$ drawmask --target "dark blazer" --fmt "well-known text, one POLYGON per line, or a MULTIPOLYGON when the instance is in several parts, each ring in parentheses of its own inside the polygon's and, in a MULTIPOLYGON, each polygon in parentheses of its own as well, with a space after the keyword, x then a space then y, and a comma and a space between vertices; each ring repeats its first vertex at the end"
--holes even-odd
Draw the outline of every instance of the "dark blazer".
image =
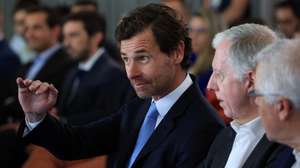
MULTIPOLYGON (((39 80, 45 82, 51 83, 60 91, 63 82, 66 76, 66 75, 70 69, 74 64, 73 62, 63 48, 61 48, 52 54, 54 55, 46 61, 44 65, 37 74, 34 80, 39 80)), ((19 74, 21 77, 25 77, 29 70, 32 65, 32 62, 31 62, 21 67, 19 74)))
MULTIPOLYGON (((198 168, 221 168, 225 167, 226 163, 231 151, 233 144, 235 136, 235 131, 229 126, 225 128, 218 134, 218 135, 211 146, 208 154, 204 162, 199 164, 198 168)), ((260 140, 250 155, 247 159, 243 166, 243 168, 256 168, 265 167, 269 164, 269 160, 280 146, 280 145, 274 142, 270 142, 265 135, 260 139, 260 140)))
POLYGON ((277 151, 273 158, 272 157, 271 164, 268 165, 268 168, 291 168, 295 162, 296 161, 294 156, 293 153, 293 149, 287 146, 282 145, 277 151))
MULTIPOLYGON (((52 54, 55 54, 50 58, 49 58, 41 69, 37 74, 34 80, 42 80, 40 81, 51 83, 60 91, 62 86, 62 83, 67 73, 74 64, 69 57, 65 51, 61 48, 52 54)), ((3 110, 6 113, 14 119, 16 120, 20 120, 23 118, 23 114, 21 106, 19 104, 17 95, 17 91, 18 91, 16 82, 14 82, 10 90, 10 97, 8 103, 4 105, 3 110)), ((27 63, 29 64, 22 65, 20 69, 17 76, 25 77, 32 63, 27 63)))
POLYGON ((6 40, 1 40, 0 43, 0 74, 1 78, 0 83, 0 125, 4 124, 7 122, 8 116, 7 112, 5 112, 4 108, 5 104, 5 100, 11 95, 10 91, 12 87, 12 85, 15 85, 15 81, 18 69, 19 69, 20 65, 20 61, 18 57, 10 48, 6 40))
MULTIPOLYGON (((187 89, 176 102, 162 121, 153 133, 149 140, 145 145, 132 167, 155 168, 190 168, 196 166, 196 163, 204 159, 208 151, 209 147, 218 131, 223 127, 223 124, 215 112, 200 93, 197 84, 195 83, 187 89)), ((151 99, 136 99, 122 107, 120 111, 107 119, 100 121, 81 127, 72 128, 66 125, 63 125, 49 115, 38 126, 22 139, 26 143, 33 143, 42 146, 46 148, 60 158, 65 159, 76 159, 89 157, 102 154, 115 153, 115 158, 113 167, 118 168, 127 167, 128 161, 132 153, 138 134, 140 128, 151 102, 151 99)), ((22 136, 25 126, 24 121, 19 128, 19 136, 22 136)))
POLYGON ((125 74, 117 64, 110 57, 105 51, 98 59, 90 70, 84 73, 80 79, 80 83, 75 96, 70 101, 70 94, 73 83, 78 68, 76 65, 70 72, 67 76, 64 83, 63 88, 61 92, 62 97, 60 99, 58 108, 61 116, 65 119, 71 124, 75 125, 80 124, 86 124, 92 121, 94 121, 107 116, 112 113, 118 111, 123 104, 135 94, 125 74))

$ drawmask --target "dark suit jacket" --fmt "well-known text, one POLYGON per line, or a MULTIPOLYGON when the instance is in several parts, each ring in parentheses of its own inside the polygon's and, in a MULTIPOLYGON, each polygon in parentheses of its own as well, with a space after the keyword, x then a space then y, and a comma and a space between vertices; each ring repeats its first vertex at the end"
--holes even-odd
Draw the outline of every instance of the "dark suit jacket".
POLYGON ((268 165, 268 168, 288 168, 292 167, 296 160, 293 154, 293 149, 287 146, 283 145, 281 145, 281 147, 277 149, 276 153, 273 158, 272 156, 271 164, 268 165))
MULTIPOLYGON (((42 80, 40 81, 51 83, 60 91, 62 86, 62 83, 66 75, 66 74, 74 64, 70 59, 66 52, 61 48, 52 54, 55 54, 50 58, 49 58, 41 69, 37 74, 34 80, 42 80)), ((10 91, 10 98, 11 96, 9 103, 4 106, 3 111, 16 120, 21 120, 23 117, 23 113, 18 101, 17 92, 18 91, 16 82, 15 81, 10 91)), ((28 64, 21 66, 20 70, 19 71, 18 76, 25 77, 32 63, 28 63, 28 64)))
MULTIPOLYGON (((206 156, 210 145, 218 131, 223 127, 223 124, 209 104, 200 94, 198 86, 194 83, 177 101, 153 133, 149 140, 145 145, 132 167, 155 168, 189 168, 193 167, 206 156)), ((62 159, 78 159, 102 154, 115 153, 114 168, 127 167, 128 161, 132 153, 138 134, 140 128, 151 102, 150 99, 143 100, 141 99, 135 99, 130 103, 122 107, 120 111, 107 119, 93 123, 83 127, 72 128, 66 125, 63 125, 53 118, 48 116, 33 130, 26 136, 22 139, 26 143, 33 143, 44 147, 62 159)), ((22 136, 25 126, 24 122, 20 125, 19 136, 22 136)))
MULTIPOLYGON (((199 168, 221 168, 225 167, 226 163, 231 151, 235 136, 235 133, 233 129, 229 126, 225 128, 218 134, 218 135, 211 146, 208 154, 204 162, 200 163, 198 167, 199 168)), ((272 158, 274 153, 276 153, 276 151, 280 146, 280 145, 274 142, 270 142, 265 135, 264 135, 258 143, 250 155, 247 159, 243 166, 243 168, 255 168, 266 167, 269 163, 270 158, 272 158)))
POLYGON ((10 92, 9 91, 11 87, 11 85, 15 83, 15 80, 17 72, 20 66, 20 62, 18 57, 10 48, 8 44, 5 40, 1 40, 0 43, 0 74, 1 78, 0 83, 0 125, 4 123, 6 119, 5 115, 2 109, 4 104, 5 99, 10 96, 10 92))
POLYGON ((73 83, 77 70, 77 66, 73 68, 67 76, 65 81, 63 87, 61 94, 62 96, 60 100, 58 108, 62 117, 66 119, 70 124, 86 124, 92 121, 94 121, 107 116, 112 113, 117 111, 130 97, 134 95, 134 92, 125 74, 117 64, 110 57, 106 52, 100 56, 91 69, 82 75, 76 96, 70 101, 69 97, 73 83))

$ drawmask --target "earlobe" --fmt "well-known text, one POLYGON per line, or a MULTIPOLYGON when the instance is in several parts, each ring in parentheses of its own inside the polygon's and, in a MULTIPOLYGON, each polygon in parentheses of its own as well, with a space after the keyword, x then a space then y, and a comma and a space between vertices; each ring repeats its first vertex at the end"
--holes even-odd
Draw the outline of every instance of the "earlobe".
POLYGON ((290 102, 290 101, 285 98, 278 98, 280 99, 276 105, 275 104, 275 109, 278 114, 278 116, 280 120, 280 121, 284 121, 288 119, 290 116, 292 112, 292 106, 290 102))

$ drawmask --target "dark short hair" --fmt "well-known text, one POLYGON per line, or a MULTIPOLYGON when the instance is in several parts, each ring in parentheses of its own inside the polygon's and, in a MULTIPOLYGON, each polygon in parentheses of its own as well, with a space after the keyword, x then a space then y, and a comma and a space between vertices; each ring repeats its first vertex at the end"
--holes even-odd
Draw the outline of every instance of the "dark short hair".
POLYGON ((14 14, 19 11, 23 11, 21 10, 27 11, 27 10, 32 8, 36 6, 39 6, 40 4, 38 0, 18 0, 15 5, 13 10, 13 14, 14 14))
POLYGON ((61 22, 60 18, 56 15, 53 9, 43 6, 33 6, 33 7, 27 10, 27 14, 42 13, 46 14, 46 22, 49 27, 52 28, 56 26, 59 26, 61 22))
POLYGON ((288 0, 284 1, 282 1, 277 3, 276 5, 275 3, 275 10, 277 10, 283 8, 290 8, 293 13, 296 17, 300 18, 300 11, 299 13, 300 6, 299 8, 300 3, 296 1, 288 0))
POLYGON ((80 12, 71 14, 67 16, 64 20, 63 24, 70 21, 77 21, 82 22, 83 25, 85 30, 89 36, 91 36, 95 34, 100 32, 103 33, 104 36, 106 32, 106 23, 105 19, 102 15, 95 12, 91 12, 83 11, 85 12, 80 12))
POLYGON ((84 5, 82 6, 89 5, 94 6, 96 10, 98 8, 97 3, 95 1, 89 0, 78 0, 77 2, 72 5, 73 6, 77 6, 77 5, 79 6, 84 5))
POLYGON ((145 6, 137 8, 129 13, 129 15, 124 17, 118 25, 116 29, 116 38, 118 42, 129 39, 137 34, 142 32, 148 28, 152 30, 155 39, 160 49, 163 53, 170 54, 176 50, 181 41, 185 43, 184 56, 183 60, 181 63, 182 69, 187 69, 189 65, 188 60, 189 54, 191 51, 191 41, 188 35, 187 29, 181 20, 178 20, 176 13, 173 9, 164 5, 158 4, 150 4, 145 6))

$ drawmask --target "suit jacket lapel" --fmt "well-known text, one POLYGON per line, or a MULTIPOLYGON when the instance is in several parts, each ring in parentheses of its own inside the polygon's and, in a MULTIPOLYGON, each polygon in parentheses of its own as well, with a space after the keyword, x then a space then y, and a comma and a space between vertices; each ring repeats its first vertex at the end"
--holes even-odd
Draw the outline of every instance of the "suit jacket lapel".
POLYGON ((243 164, 243 168, 258 167, 262 164, 266 163, 268 159, 272 153, 278 145, 278 144, 274 142, 270 142, 265 135, 264 135, 251 153, 249 157, 247 159, 244 165, 243 164))
POLYGON ((193 97, 194 97, 193 94, 196 93, 196 87, 194 83, 193 85, 189 87, 177 101, 170 110, 167 114, 153 133, 152 135, 141 151, 133 165, 133 168, 136 162, 144 157, 160 145, 168 136, 176 126, 176 118, 183 114, 184 113, 186 109, 192 101, 193 97))
POLYGON ((208 163, 211 167, 225 167, 226 164, 229 157, 230 153, 232 149, 232 148, 236 133, 235 132, 231 127, 232 126, 228 126, 225 130, 221 139, 219 139, 219 144, 217 147, 217 148, 221 148, 223 150, 216 149, 217 152, 216 152, 212 154, 216 156, 210 156, 215 159, 211 160, 213 161, 209 161, 207 162, 212 162, 212 164, 208 163))
POLYGON ((133 114, 137 116, 128 116, 131 117, 137 118, 134 120, 127 124, 131 124, 130 125, 127 130, 128 130, 128 134, 125 135, 120 141, 120 156, 118 157, 119 159, 117 162, 116 167, 126 167, 128 163, 129 157, 130 159, 134 146, 135 148, 136 139, 137 139, 140 128, 143 122, 147 112, 149 108, 151 103, 151 99, 147 99, 138 110, 134 109, 128 109, 128 111, 137 111, 137 112, 133 114))

